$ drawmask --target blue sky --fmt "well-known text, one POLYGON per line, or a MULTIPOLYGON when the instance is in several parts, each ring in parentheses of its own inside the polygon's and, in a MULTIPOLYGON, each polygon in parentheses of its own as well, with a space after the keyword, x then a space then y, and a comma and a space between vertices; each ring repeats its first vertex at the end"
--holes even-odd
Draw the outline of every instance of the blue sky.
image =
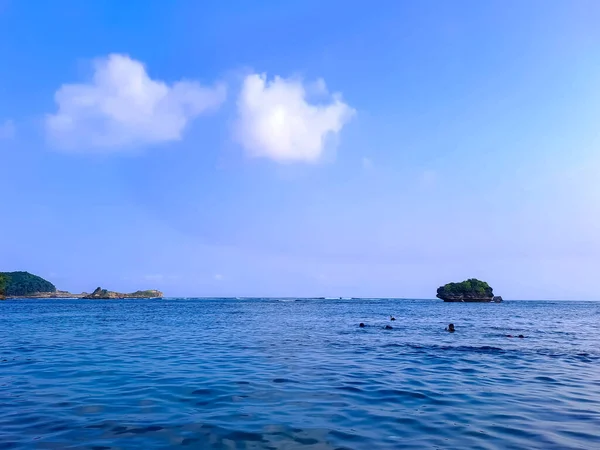
POLYGON ((402 1, 349 2, 345 1, 97 1, 0 1, 0 163, 4 219, 1 223, 0 270, 27 270, 49 278, 60 288, 78 292, 100 286, 123 291, 157 287, 170 296, 377 296, 432 298, 440 283, 472 277, 485 279, 506 299, 598 299, 596 281, 600 258, 600 28, 600 4, 594 0, 402 1))

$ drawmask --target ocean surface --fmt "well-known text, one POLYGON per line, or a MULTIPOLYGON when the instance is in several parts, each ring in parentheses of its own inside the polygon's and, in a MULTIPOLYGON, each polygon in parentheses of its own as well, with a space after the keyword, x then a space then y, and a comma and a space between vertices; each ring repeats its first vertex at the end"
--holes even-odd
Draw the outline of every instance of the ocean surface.
POLYGON ((0 302, 0 449, 8 449, 344 449, 600 449, 600 302, 507 302, 500 304, 450 304, 432 300, 173 299, 169 300, 14 300, 0 302), (443 330, 452 321, 458 330, 453 335, 443 330), (524 339, 506 337, 523 333, 524 339))

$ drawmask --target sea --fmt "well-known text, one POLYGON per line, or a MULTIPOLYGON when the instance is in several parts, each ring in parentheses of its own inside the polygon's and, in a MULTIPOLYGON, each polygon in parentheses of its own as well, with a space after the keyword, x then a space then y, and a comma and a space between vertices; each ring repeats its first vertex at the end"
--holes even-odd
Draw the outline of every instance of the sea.
POLYGON ((212 299, 114 300, 9 300, 0 302, 0 449, 322 449, 600 449, 600 302, 506 301, 500 304, 446 303, 436 300, 378 299, 212 299), (456 333, 445 332, 448 323, 455 323, 456 333))

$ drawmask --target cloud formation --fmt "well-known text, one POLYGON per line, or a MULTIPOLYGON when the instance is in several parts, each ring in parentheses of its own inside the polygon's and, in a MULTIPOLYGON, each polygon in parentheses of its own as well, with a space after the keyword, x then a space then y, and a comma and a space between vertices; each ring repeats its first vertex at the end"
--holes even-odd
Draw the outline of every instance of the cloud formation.
POLYGON ((269 82, 265 74, 250 74, 245 79, 237 102, 238 116, 236 124, 236 138, 250 156, 269 158, 281 163, 302 162, 314 163, 320 160, 326 148, 327 139, 336 136, 356 112, 344 102, 339 94, 329 95, 324 82, 320 80, 313 85, 305 86, 300 80, 286 79, 277 76, 269 82), (328 99, 326 103, 309 103, 307 96, 312 93, 328 99))
POLYGON ((61 149, 77 151, 116 151, 129 148, 181 140, 184 129, 188 123, 202 113, 217 108, 226 98, 226 87, 220 83, 212 87, 205 87, 194 81, 181 81, 171 84, 150 78, 143 63, 135 60, 126 55, 112 54, 107 57, 94 60, 94 75, 88 83, 62 85, 54 95, 58 108, 57 112, 46 117, 46 131, 51 142, 61 149))
POLYGON ((13 121, 9 119, 1 123, 0 124, 0 139, 11 139, 15 137, 16 133, 16 127, 13 121))

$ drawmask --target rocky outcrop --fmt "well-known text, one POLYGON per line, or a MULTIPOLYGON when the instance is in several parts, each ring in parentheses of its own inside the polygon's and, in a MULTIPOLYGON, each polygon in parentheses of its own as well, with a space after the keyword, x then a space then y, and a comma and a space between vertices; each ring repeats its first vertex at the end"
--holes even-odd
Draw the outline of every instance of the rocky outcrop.
POLYGON ((489 302, 496 301, 495 299, 500 298, 500 302, 502 297, 494 297, 492 288, 485 282, 475 279, 471 279, 458 283, 449 283, 437 289, 437 297, 446 302, 489 302))
POLYGON ((78 294, 58 290, 54 292, 38 292, 26 295, 27 296, 6 296, 6 298, 13 299, 25 298, 36 299, 118 299, 135 298, 139 299, 154 298, 162 298, 164 294, 160 291, 154 290, 137 291, 133 293, 121 293, 105 290, 107 289, 98 288, 91 294, 85 292, 78 294))
POLYGON ((492 300, 492 302, 498 303, 503 302, 503 298, 500 296, 494 296, 492 300))
POLYGON ((156 290, 151 290, 137 291, 133 293, 120 293, 112 291, 109 291, 100 287, 99 287, 90 294, 82 297, 84 299, 120 299, 135 298, 139 299, 152 298, 162 298, 164 294, 160 291, 156 290))

